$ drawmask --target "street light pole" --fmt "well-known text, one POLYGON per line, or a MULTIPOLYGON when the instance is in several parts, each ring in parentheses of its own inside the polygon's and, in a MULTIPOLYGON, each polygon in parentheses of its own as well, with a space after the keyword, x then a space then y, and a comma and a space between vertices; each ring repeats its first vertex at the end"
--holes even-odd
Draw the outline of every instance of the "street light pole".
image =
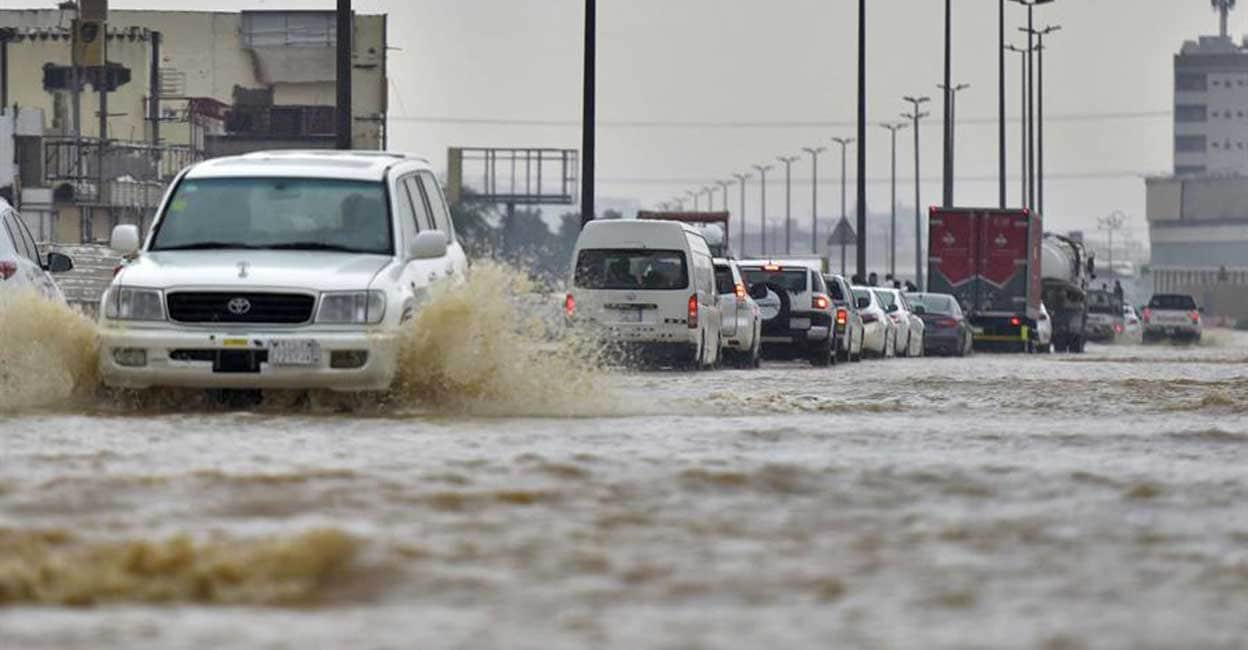
POLYGON ((1005 8, 1006 0, 999 0, 999 46, 998 50, 999 96, 999 117, 998 121, 999 153, 998 169, 999 183, 999 208, 1004 210, 1007 206, 1006 171, 1007 167, 1006 108, 1005 34, 1005 8))
POLYGON ((746 198, 747 182, 752 176, 747 173, 745 174, 732 174, 740 186, 740 214, 738 219, 741 229, 741 233, 740 237, 741 245, 740 253, 742 257, 746 256, 747 243, 746 226, 746 198))
POLYGON ((1120 210, 1116 210, 1109 215, 1105 217, 1098 218, 1098 228, 1107 231, 1108 235, 1109 255, 1109 271, 1113 274, 1113 238, 1114 232, 1123 228, 1127 219, 1127 215, 1120 210))
POLYGON ((728 188, 733 184, 729 181, 724 181, 716 181, 716 185, 720 187, 722 191, 722 203, 724 212, 729 212, 728 203, 728 188))
POLYGON ((947 156, 948 172, 946 180, 947 186, 946 190, 947 196, 951 204, 955 201, 956 159, 956 101, 958 93, 969 88, 970 84, 959 84, 950 90, 943 85, 938 86, 945 91, 949 99, 948 115, 949 119, 948 131, 949 137, 947 156))
POLYGON ((1039 4, 1049 4, 1055 0, 1011 0, 1027 7, 1027 27, 1019 30, 1026 32, 1028 36, 1028 42, 1026 55, 1027 61, 1027 82, 1028 92, 1027 96, 1028 150, 1028 198, 1027 207, 1034 211, 1036 207, 1036 155, 1035 132, 1034 64, 1033 54, 1036 50, 1034 22, 1034 7, 1039 4))
POLYGON ((867 272, 866 232, 867 210, 866 181, 866 145, 867 141, 866 122, 867 107, 866 42, 867 37, 866 24, 866 0, 858 0, 858 91, 857 136, 858 143, 857 160, 857 271, 860 276, 866 278, 867 272))
POLYGON ((889 262, 890 274, 896 279, 897 233, 897 198, 896 194, 897 184, 897 132, 906 128, 906 123, 885 123, 880 126, 889 131, 891 138, 891 216, 890 233, 889 262))
POLYGON ((1060 30, 1061 26, 1049 26, 1038 33, 1038 82, 1037 131, 1038 165, 1037 174, 1038 210, 1042 216, 1045 212, 1044 172, 1045 168, 1044 157, 1044 49, 1044 36, 1060 30))
POLYGON ((760 173, 761 203, 761 211, 760 215, 761 231, 761 252, 763 257, 768 256, 767 241, 767 226, 768 228, 767 213, 766 186, 767 182, 767 172, 774 168, 770 165, 755 165, 753 168, 760 173))
POLYGON ((786 189, 785 200, 785 255, 792 255, 792 225, 791 202, 791 170, 792 164, 801 158, 798 156, 782 156, 777 159, 785 166, 785 185, 786 189))
POLYGON ((702 191, 706 194, 707 200, 707 205, 706 209, 708 212, 713 210, 714 187, 710 186, 705 186, 702 191))
POLYGON ((915 193, 914 201, 915 219, 915 270, 916 284, 921 291, 924 286, 922 233, 923 235, 920 188, 920 120, 931 114, 920 111, 922 105, 930 101, 930 97, 912 97, 908 96, 903 99, 912 104, 913 108, 912 112, 901 115, 912 121, 914 129, 914 171, 915 193))
POLYGON ((700 208, 699 201, 699 193, 694 191, 686 191, 686 196, 693 199, 693 211, 697 212, 700 208))
POLYGON ((855 142, 855 138, 845 138, 837 137, 832 139, 833 142, 841 146, 842 152, 841 179, 841 216, 843 221, 847 221, 847 177, 846 173, 847 163, 847 146, 855 142))
POLYGON ((943 160, 942 207, 949 208, 953 206, 952 177, 952 126, 951 105, 952 99, 950 89, 952 85, 952 64, 951 57, 952 21, 951 0, 945 0, 945 32, 944 53, 943 114, 944 121, 943 138, 943 160))
POLYGON ((585 0, 583 95, 582 135, 581 210, 581 221, 582 227, 594 218, 595 200, 595 168, 596 84, 596 0, 585 0))
POLYGON ((1027 160, 1028 155, 1026 103, 1027 95, 1027 50, 1009 44, 1006 49, 1020 55, 1020 133, 1020 206, 1026 207, 1028 203, 1027 160))
POLYGON ((812 162, 812 206, 811 210, 812 216, 812 254, 819 255, 818 222, 818 156, 826 151, 826 147, 819 147, 813 148, 807 147, 802 150, 810 155, 812 162))

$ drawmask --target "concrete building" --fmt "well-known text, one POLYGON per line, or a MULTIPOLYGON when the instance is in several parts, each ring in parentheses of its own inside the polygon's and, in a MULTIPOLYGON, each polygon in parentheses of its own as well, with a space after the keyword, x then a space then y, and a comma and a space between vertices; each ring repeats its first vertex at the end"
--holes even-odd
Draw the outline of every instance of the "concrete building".
MULTIPOLYGON (((75 93, 71 46, 74 9, 0 10, 0 65, 4 66, 0 105, 25 119, 10 118, 18 137, 0 138, 0 159, 18 159, 18 173, 11 180, 0 167, 0 193, 6 185, 25 215, 36 214, 57 242, 103 241, 116 223, 147 223, 169 180, 188 163, 208 157, 277 148, 331 148, 334 144, 337 33, 334 11, 247 11, 240 13, 169 11, 113 11, 108 14, 107 43, 109 70, 103 80, 98 70, 78 69, 81 93, 75 93), (100 145, 101 82, 116 86, 107 96, 106 140, 100 145)), ((356 15, 353 36, 353 144, 360 149, 384 149, 388 86, 386 67, 387 20, 385 15, 356 15)))
POLYGON ((1223 36, 1207 36, 1184 44, 1180 53, 1175 56, 1174 164, 1175 174, 1182 175, 1248 172, 1248 49, 1223 36))

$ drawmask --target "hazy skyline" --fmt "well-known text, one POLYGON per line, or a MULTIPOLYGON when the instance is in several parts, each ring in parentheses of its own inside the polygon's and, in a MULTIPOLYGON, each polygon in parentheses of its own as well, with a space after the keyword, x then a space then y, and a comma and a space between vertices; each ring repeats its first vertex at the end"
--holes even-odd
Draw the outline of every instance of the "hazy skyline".
MULTIPOLYGON (((599 0, 599 197, 636 199, 649 206, 811 145, 828 145, 832 136, 854 136, 856 3, 791 0, 751 3, 716 0, 599 0)), ((391 148, 424 153, 443 166, 448 145, 579 147, 582 1, 578 0, 355 0, 356 11, 390 13, 391 148)), ((1049 227, 1095 229, 1095 218, 1118 208, 1129 212, 1137 237, 1144 237, 1144 175, 1168 173, 1172 166, 1172 58, 1185 40, 1216 32, 1218 19, 1206 0, 1061 0, 1036 10, 1037 26, 1061 24, 1046 53, 1046 207, 1049 227)), ((941 70, 943 3, 935 0, 868 6, 869 54, 868 205, 874 214, 888 211, 889 138, 877 122, 897 120, 906 94, 938 95, 941 70)), ((958 99, 958 204, 996 205, 997 1, 956 0, 954 82, 972 84, 958 99)), ((220 0, 213 2, 112 1, 113 9, 333 9, 333 1, 220 0)), ((923 205, 939 201, 940 141, 939 101, 922 127, 923 205)), ((830 151, 820 162, 820 215, 839 215, 839 156, 830 151)), ((907 130, 898 137, 899 202, 912 205, 912 136, 907 130)), ((793 213, 810 216, 809 159, 794 165, 793 213)), ((1019 123, 1008 124, 1011 204, 1019 198, 1019 123)), ((1012 119, 1019 111, 1019 59, 1008 56, 1006 97, 1012 119)), ((769 175, 769 218, 784 216, 783 173, 769 175)), ((1022 44, 1025 9, 1008 5, 1009 40, 1022 44)), ((748 188, 747 219, 758 223, 758 180, 748 188)), ((1238 40, 1248 18, 1244 10, 1231 14, 1231 30, 1238 40)), ((3 0, 4 7, 40 7, 54 4, 3 0)), ((738 190, 732 189, 730 207, 737 204, 738 190)))

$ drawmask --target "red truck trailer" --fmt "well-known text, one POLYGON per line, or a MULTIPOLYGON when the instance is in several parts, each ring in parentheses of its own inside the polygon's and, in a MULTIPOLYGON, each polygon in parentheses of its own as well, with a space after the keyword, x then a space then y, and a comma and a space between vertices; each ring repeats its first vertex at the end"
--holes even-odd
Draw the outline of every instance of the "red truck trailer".
POLYGON ((1043 284, 1041 259, 1043 228, 1041 216, 1025 209, 1013 210, 961 208, 932 208, 929 217, 929 274, 928 291, 952 295, 958 300, 973 326, 976 347, 1026 352, 1034 349, 1033 334, 1040 315, 1043 284))

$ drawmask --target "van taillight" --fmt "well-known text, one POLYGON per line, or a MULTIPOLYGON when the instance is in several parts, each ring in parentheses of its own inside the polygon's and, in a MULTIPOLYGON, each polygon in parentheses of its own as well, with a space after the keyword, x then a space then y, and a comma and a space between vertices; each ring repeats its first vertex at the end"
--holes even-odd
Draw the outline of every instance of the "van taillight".
POLYGON ((10 261, 0 261, 0 280, 7 280, 16 275, 18 268, 16 262, 10 261))
POLYGON ((697 294, 694 294, 690 296, 688 303, 688 327, 692 329, 699 327, 699 302, 697 294))
POLYGON ((575 316, 576 306, 576 302, 572 293, 568 293, 565 298, 565 313, 568 318, 572 318, 575 316))
POLYGON ((734 291, 738 301, 744 301, 747 295, 747 291, 744 284, 739 283, 735 285, 734 291))

